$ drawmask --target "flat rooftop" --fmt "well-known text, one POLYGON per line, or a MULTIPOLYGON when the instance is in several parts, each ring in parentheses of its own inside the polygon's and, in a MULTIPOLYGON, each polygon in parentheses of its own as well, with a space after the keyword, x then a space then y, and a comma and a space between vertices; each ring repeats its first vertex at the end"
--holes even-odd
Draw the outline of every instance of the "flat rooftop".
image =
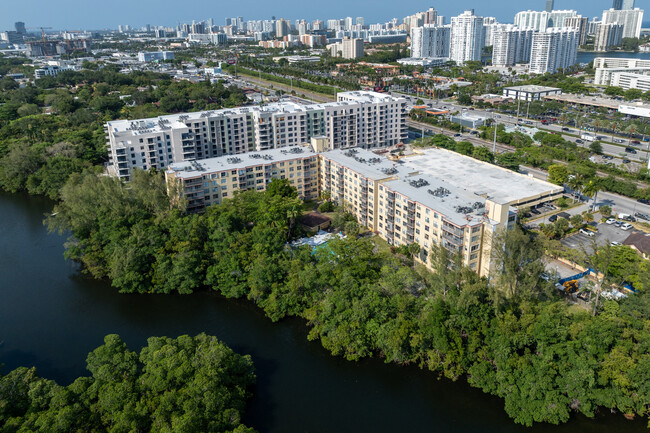
POLYGON ((613 99, 591 96, 585 96, 573 94, 562 94, 560 95, 545 95, 544 98, 550 100, 554 100, 562 102, 566 102, 574 104, 598 107, 602 107, 616 110, 621 102, 613 99))
POLYGON ((342 92, 337 95, 337 99, 343 98, 354 101, 360 103, 372 103, 390 101, 396 101, 400 99, 389 94, 382 93, 371 91, 351 91, 347 92, 342 92))
POLYGON ((523 92, 536 93, 540 92, 557 91, 562 89, 551 87, 542 86, 536 85, 523 85, 521 86, 514 86, 504 87, 504 90, 514 90, 523 92))
POLYGON ((198 177, 208 173, 212 173, 227 170, 238 170, 261 165, 282 162, 302 158, 308 158, 316 155, 309 146, 289 146, 280 148, 263 151, 246 153, 234 155, 226 155, 219 157, 197 160, 191 160, 169 164, 167 171, 169 173, 175 173, 177 178, 185 179, 198 177))
POLYGON ((368 150, 359 148, 352 149, 339 149, 322 152, 323 156, 336 162, 343 166, 348 168, 364 177, 375 181, 385 179, 396 176, 407 176, 417 171, 417 170, 399 163, 390 160, 384 156, 380 156, 368 150))
POLYGON ((339 93, 339 97, 347 100, 334 102, 305 105, 288 101, 284 101, 258 106, 252 106, 224 109, 194 112, 181 113, 150 118, 133 120, 119 120, 107 122, 108 131, 113 133, 130 132, 134 134, 157 132, 177 127, 186 127, 185 122, 205 120, 207 118, 232 116, 256 112, 263 113, 292 113, 326 109, 362 103, 379 103, 389 101, 397 101, 401 99, 387 94, 368 91, 352 91, 339 93))
POLYGON ((519 202, 537 196, 563 190, 562 187, 518 173, 444 149, 428 149, 415 156, 404 159, 406 166, 412 167, 420 172, 443 180, 449 184, 470 194, 485 195, 492 201, 501 204, 508 204, 515 205, 519 202))
POLYGON ((384 185, 392 190, 436 211, 444 216, 446 220, 458 226, 477 225, 485 221, 486 205, 486 199, 482 197, 457 187, 443 179, 425 174, 419 174, 385 182, 384 185))

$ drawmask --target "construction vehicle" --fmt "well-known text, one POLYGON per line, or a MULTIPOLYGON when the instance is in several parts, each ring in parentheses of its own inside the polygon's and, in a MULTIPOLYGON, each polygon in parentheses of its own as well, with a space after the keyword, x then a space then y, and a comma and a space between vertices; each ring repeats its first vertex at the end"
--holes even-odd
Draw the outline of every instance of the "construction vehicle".
POLYGON ((565 282, 564 281, 563 285, 565 293, 570 294, 577 292, 578 288, 578 281, 576 280, 570 280, 565 282))

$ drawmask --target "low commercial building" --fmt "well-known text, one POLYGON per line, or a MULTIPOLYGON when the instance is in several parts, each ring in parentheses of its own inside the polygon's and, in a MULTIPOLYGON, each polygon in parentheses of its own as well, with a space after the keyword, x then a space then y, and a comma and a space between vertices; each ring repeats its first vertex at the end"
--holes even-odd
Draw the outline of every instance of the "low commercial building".
POLYGON ((308 146, 291 146, 283 149, 277 149, 234 156, 225 156, 197 161, 194 160, 171 164, 165 172, 169 192, 181 195, 186 201, 186 211, 191 212, 201 212, 209 205, 221 203, 225 199, 233 197, 237 191, 255 190, 263 191, 272 179, 288 179, 297 190, 300 197, 306 200, 318 197, 318 181, 317 156, 308 146))
POLYGON ((639 103, 629 103, 625 104, 619 104, 618 109, 620 113, 636 117, 650 118, 650 105, 639 103))
POLYGON ((561 95, 563 91, 559 88, 548 87, 535 85, 525 85, 521 86, 504 87, 503 91, 503 97, 510 98, 526 101, 538 101, 549 95, 561 95))
POLYGON ((451 116, 450 121, 458 124, 467 128, 476 129, 485 124, 486 118, 481 116, 469 114, 470 113, 462 113, 462 114, 451 116))

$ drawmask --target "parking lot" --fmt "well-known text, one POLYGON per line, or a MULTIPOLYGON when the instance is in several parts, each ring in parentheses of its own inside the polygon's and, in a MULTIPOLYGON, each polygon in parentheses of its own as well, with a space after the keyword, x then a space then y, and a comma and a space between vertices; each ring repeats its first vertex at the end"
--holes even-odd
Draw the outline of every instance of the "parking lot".
POLYGON ((582 233, 578 233, 570 236, 562 240, 562 244, 570 248, 580 250, 586 250, 587 252, 591 252, 591 246, 594 240, 595 240, 598 245, 605 245, 614 242, 622 243, 635 229, 625 230, 618 227, 599 222, 597 226, 598 230, 595 236, 589 236, 582 233))

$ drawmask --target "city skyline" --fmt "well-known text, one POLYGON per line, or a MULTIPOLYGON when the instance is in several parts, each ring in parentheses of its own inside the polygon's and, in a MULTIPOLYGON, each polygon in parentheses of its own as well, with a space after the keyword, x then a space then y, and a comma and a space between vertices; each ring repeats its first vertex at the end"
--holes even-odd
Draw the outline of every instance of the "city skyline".
MULTIPOLYGON (((57 30, 74 29, 87 29, 91 30, 114 29, 121 24, 128 24, 134 26, 142 26, 146 24, 171 26, 184 22, 213 18, 216 24, 222 24, 224 17, 243 16, 245 20, 252 19, 270 19, 272 15, 278 18, 315 20, 316 19, 341 18, 348 16, 363 16, 366 20, 366 24, 387 21, 393 18, 400 18, 433 7, 442 15, 449 17, 460 15, 464 10, 473 9, 478 16, 494 16, 501 22, 509 23, 513 21, 515 12, 523 10, 545 10, 545 0, 527 0, 517 3, 517 8, 513 10, 511 2, 487 3, 477 0, 468 0, 460 6, 434 2, 425 3, 409 0, 373 10, 361 5, 351 5, 340 0, 324 3, 322 7, 295 2, 280 4, 257 1, 254 8, 233 4, 221 4, 217 7, 213 2, 201 1, 190 12, 179 9, 176 4, 168 0, 139 3, 137 9, 133 8, 131 3, 123 0, 118 0, 96 6, 93 10, 88 10, 87 3, 76 0, 62 0, 55 3, 38 1, 12 4, 10 8, 5 6, 0 22, 0 30, 12 30, 15 21, 24 21, 27 27, 32 29, 42 26, 52 27, 57 30), (255 15, 245 14, 252 9, 256 11, 255 15), (60 14, 62 7, 66 10, 66 14, 60 14)), ((612 5, 611 1, 597 2, 590 2, 586 0, 559 0, 555 2, 555 9, 575 9, 585 17, 601 16, 603 10, 609 9, 612 5)))

